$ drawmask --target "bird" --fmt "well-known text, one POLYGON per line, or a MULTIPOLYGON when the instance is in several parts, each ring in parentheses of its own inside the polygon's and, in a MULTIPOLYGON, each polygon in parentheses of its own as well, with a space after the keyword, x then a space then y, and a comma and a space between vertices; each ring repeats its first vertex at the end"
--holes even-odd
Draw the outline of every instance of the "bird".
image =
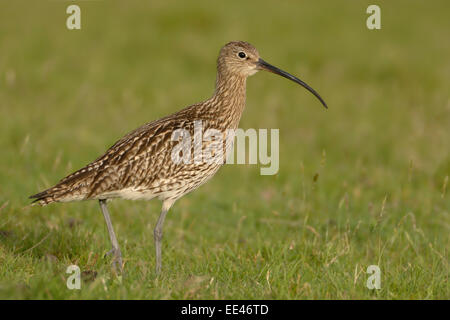
MULTIPOLYGON (((115 143, 102 155, 87 165, 62 179, 54 186, 31 196, 32 204, 44 206, 52 203, 91 200, 98 201, 106 223, 112 248, 106 255, 112 255, 112 264, 114 268, 123 271, 124 266, 120 249, 107 206, 107 201, 116 198, 132 200, 150 200, 157 197, 162 203, 160 214, 153 232, 156 259, 155 268, 156 274, 160 274, 162 267, 161 247, 163 235, 163 226, 168 212, 176 201, 208 181, 224 163, 223 158, 218 161, 174 161, 173 150, 178 142, 173 140, 173 133, 178 130, 183 130, 195 136, 195 123, 201 120, 202 130, 214 129, 220 132, 237 129, 246 104, 246 82, 248 77, 262 70, 276 74, 295 82, 308 90, 327 108, 327 104, 315 90, 298 78, 270 64, 261 58, 257 49, 246 41, 233 41, 224 45, 220 50, 217 61, 217 73, 214 93, 210 98, 202 102, 188 106, 173 114, 145 124, 126 135, 115 143)), ((228 139, 223 148, 227 150, 232 147, 233 139, 228 139)), ((181 154, 188 155, 192 149, 182 149, 181 154)), ((202 147, 208 142, 200 141, 202 147)))

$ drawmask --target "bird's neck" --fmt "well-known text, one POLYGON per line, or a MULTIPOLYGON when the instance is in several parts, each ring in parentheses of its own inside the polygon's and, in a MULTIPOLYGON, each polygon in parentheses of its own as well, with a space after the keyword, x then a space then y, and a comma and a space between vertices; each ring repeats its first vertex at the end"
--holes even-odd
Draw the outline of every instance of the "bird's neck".
POLYGON ((214 108, 217 115, 223 122, 223 126, 231 129, 235 129, 237 128, 242 114, 245 107, 246 93, 246 77, 230 74, 223 74, 219 72, 216 81, 216 88, 214 94, 210 100, 213 101, 214 108))

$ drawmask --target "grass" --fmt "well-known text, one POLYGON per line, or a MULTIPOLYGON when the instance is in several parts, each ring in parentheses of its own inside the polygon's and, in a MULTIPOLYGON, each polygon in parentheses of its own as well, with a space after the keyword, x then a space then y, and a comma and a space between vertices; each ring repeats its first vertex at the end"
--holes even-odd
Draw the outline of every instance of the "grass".
POLYGON ((228 299, 448 299, 450 204, 450 98, 450 57, 448 2, 378 1, 382 14, 382 30, 370 31, 365 27, 367 1, 266 2, 222 1, 212 6, 209 1, 170 2, 81 1, 82 30, 69 32, 65 27, 67 1, 0 1, 0 298, 39 299, 228 299), (158 202, 113 201, 109 207, 126 263, 126 274, 119 278, 111 271, 110 260, 102 257, 110 248, 106 227, 97 202, 84 202, 29 208, 27 196, 52 185, 65 175, 93 160, 124 134, 142 124, 209 97, 214 88, 216 55, 225 42, 236 39, 249 41, 257 47, 264 59, 300 77, 321 93, 331 108, 325 112, 311 94, 282 78, 262 72, 248 80, 247 105, 241 123, 242 128, 280 128, 280 170, 276 176, 261 176, 256 165, 226 165, 207 185, 177 202, 166 219, 163 249, 163 275, 157 278, 154 273, 153 229, 161 208, 158 202), (82 290, 67 290, 65 269, 72 264, 78 264, 83 272, 82 290), (368 265, 378 265, 381 270, 381 290, 369 290, 366 286, 368 265))

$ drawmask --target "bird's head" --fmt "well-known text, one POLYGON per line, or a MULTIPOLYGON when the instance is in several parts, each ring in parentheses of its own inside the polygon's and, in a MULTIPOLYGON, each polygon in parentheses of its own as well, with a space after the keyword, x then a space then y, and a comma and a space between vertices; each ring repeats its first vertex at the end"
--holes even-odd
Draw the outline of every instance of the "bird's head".
POLYGON ((233 42, 230 42, 223 46, 219 54, 217 65, 219 74, 228 74, 240 76, 245 78, 254 74, 260 70, 268 71, 286 78, 304 87, 318 98, 326 109, 327 105, 317 92, 304 82, 296 77, 272 65, 261 59, 259 53, 255 47, 248 42, 240 41, 233 42))
POLYGON ((246 77, 250 76, 254 74, 258 71, 257 67, 257 63, 260 58, 259 54, 256 48, 250 44, 246 42, 240 41, 235 42, 230 42, 223 46, 220 52, 218 59, 218 67, 219 71, 228 72, 226 73, 236 74, 240 76, 246 77))

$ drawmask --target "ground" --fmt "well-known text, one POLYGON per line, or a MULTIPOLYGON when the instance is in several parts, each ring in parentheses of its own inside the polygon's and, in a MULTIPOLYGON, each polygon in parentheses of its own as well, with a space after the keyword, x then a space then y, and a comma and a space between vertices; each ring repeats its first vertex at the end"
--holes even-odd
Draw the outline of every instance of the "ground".
POLYGON ((0 298, 79 299, 89 298, 172 299, 450 299, 448 277, 449 273, 450 147, 450 55, 448 1, 376 1, 381 9, 381 30, 366 29, 368 1, 264 2, 222 1, 212 5, 210 1, 177 2, 173 1, 75 1, 81 7, 82 29, 69 31, 65 26, 67 1, 0 1, 0 298), (231 40, 246 40, 255 45, 265 60, 300 77, 318 91, 330 105, 326 111, 310 93, 285 79, 262 71, 248 80, 247 105, 241 123, 242 128, 280 128, 280 171, 274 176, 260 176, 259 165, 227 165, 206 185, 177 202, 167 217, 163 242, 163 273, 156 278, 153 231, 160 209, 160 203, 117 200, 108 205, 125 260, 125 274, 119 277, 110 269, 110 259, 102 257, 111 247, 98 202, 86 202, 29 207, 28 196, 54 184, 61 178, 96 158, 120 137, 136 127, 209 97, 214 89, 216 57, 221 46, 231 40), (84 272, 80 290, 68 290, 66 268, 75 263, 84 272), (378 265, 381 272, 381 290, 369 290, 366 285, 369 265, 378 265))

